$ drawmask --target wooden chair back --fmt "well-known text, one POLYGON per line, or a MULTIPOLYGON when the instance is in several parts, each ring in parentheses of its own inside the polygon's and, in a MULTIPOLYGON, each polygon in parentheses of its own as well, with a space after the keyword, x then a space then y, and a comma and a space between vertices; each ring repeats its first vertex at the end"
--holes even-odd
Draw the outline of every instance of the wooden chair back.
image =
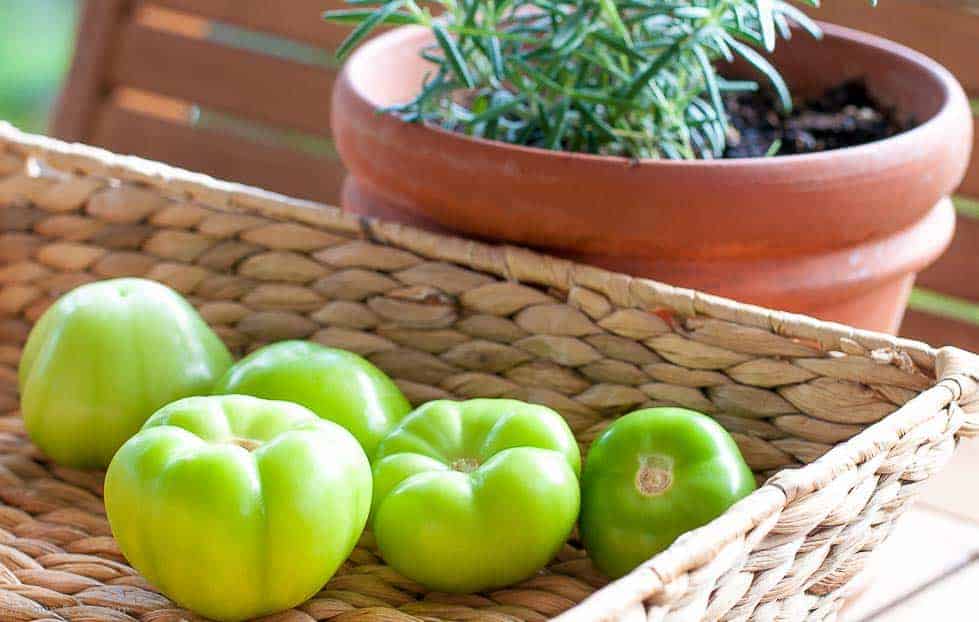
MULTIPOLYGON (((87 0, 80 27, 79 46, 52 130, 56 137, 97 145, 121 153, 137 155, 296 196, 336 204, 344 171, 330 143, 329 113, 330 93, 337 69, 332 54, 347 28, 326 23, 319 18, 324 10, 342 5, 342 0, 87 0)), ((874 10, 863 0, 831 0, 813 16, 889 37, 936 58, 954 72, 970 94, 979 97, 979 0, 933 0, 927 5, 904 0, 887 0, 874 10)), ((955 241, 947 254, 919 278, 920 286, 979 305, 979 208, 963 208, 955 241)), ((936 345, 953 344, 979 352, 979 307, 970 307, 977 320, 973 325, 920 311, 909 312, 902 332, 936 345)), ((960 192, 979 201, 979 142, 968 174, 960 192)))
POLYGON ((281 3, 264 0, 86 0, 79 30, 78 47, 51 130, 54 137, 93 144, 117 152, 159 160, 226 179, 243 182, 300 197, 336 204, 343 171, 329 138, 330 94, 337 69, 332 52, 347 30, 321 20, 323 10, 340 5, 342 0, 289 0, 281 3))

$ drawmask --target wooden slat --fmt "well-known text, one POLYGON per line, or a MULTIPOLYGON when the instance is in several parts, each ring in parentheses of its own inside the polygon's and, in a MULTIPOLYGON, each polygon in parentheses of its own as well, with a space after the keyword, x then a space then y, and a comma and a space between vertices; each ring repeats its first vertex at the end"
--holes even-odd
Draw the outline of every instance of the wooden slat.
POLYGON ((955 236, 948 250, 938 261, 918 276, 917 284, 934 291, 979 303, 979 220, 960 214, 957 221, 955 236))
POLYGON ((202 38, 208 37, 213 30, 211 21, 205 18, 185 13, 172 11, 148 5, 141 7, 133 13, 134 17, 143 24, 161 30, 167 31, 189 37, 202 38))
POLYGON ((905 315, 899 334, 903 336, 923 341, 935 347, 951 345, 973 352, 979 352, 979 326, 918 311, 910 310, 905 315))
MULTIPOLYGON (((964 180, 959 189, 961 194, 975 198, 979 198, 979 124, 979 117, 973 117, 974 126, 972 158, 964 180)), ((979 66, 979 34, 977 34, 976 45, 976 65, 979 66)))
POLYGON ((335 73, 329 69, 286 60, 276 57, 151 28, 136 22, 129 22, 120 34, 119 45, 111 71, 113 85, 132 87, 184 100, 241 117, 313 133, 327 134, 329 129, 329 105, 335 73))
POLYGON ((351 27, 327 23, 320 18, 325 10, 344 7, 342 0, 287 0, 283 2, 270 2, 266 0, 145 0, 142 4, 153 5, 194 14, 211 19, 300 41, 330 50, 334 49, 349 31, 351 27))
POLYGON ((114 92, 114 101, 119 105, 127 110, 136 111, 151 116, 170 120, 182 124, 188 124, 194 114, 194 106, 184 101, 165 97, 147 92, 124 88, 114 92))
POLYGON ((334 204, 338 202, 340 186, 344 175, 341 164, 334 158, 317 158, 299 151, 255 142, 231 135, 195 128, 110 105, 103 110, 93 136, 94 143, 116 152, 158 160, 223 179, 254 185, 292 196, 334 204))
POLYGON ((52 135, 65 141, 82 142, 87 140, 99 108, 104 101, 105 93, 104 82, 112 51, 113 34, 129 8, 130 0, 88 0, 84 5, 76 37, 76 48, 72 64, 61 92, 50 129, 52 135))
POLYGON ((979 15, 962 9, 938 8, 909 3, 905 0, 890 0, 872 8, 869 2, 846 0, 829 0, 821 8, 808 10, 809 14, 820 20, 836 23, 883 36, 914 48, 936 59, 956 75, 967 91, 979 94, 979 42, 979 15))
POLYGON ((938 7, 971 12, 975 14, 979 14, 979 2, 976 0, 908 0, 915 3, 927 6, 938 7))

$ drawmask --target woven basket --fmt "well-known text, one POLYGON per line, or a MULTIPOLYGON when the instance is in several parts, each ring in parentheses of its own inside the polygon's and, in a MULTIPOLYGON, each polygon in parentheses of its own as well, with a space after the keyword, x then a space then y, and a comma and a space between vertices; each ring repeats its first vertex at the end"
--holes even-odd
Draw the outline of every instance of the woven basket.
POLYGON ((31 324, 56 297, 81 283, 132 274, 162 281, 186 294, 232 348, 240 353, 277 339, 304 338, 362 353, 394 377, 413 402, 446 397, 506 396, 547 404, 564 414, 584 449, 615 416, 641 406, 676 404, 710 413, 732 433, 763 486, 712 523, 685 536, 631 574, 607 586, 574 539, 541 575, 499 592, 465 596, 430 593, 382 564, 368 532, 339 573, 311 601, 274 619, 304 621, 541 620, 556 616, 563 622, 606 620, 834 620, 849 583, 924 481, 948 461, 960 436, 977 431, 979 365, 974 355, 766 310, 506 247, 440 236, 400 226, 356 219, 328 207, 297 201, 148 162, 24 134, 0 125, 0 401, 0 550, 0 620, 140 620, 152 622, 197 618, 160 594, 127 565, 111 536, 100 497, 103 474, 69 470, 47 462, 26 438, 17 410, 16 366, 31 324))

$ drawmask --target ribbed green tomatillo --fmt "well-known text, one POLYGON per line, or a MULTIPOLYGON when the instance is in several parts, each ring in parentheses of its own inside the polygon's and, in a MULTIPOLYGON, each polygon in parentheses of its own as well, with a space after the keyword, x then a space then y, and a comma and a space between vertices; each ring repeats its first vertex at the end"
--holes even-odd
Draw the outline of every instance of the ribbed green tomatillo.
POLYGON ((369 462, 354 437, 338 425, 321 419, 300 405, 245 396, 192 397, 170 404, 153 415, 141 430, 119 450, 108 469, 104 489, 105 506, 112 531, 128 561, 167 596, 191 610, 216 620, 237 621, 287 609, 307 600, 326 583, 354 548, 369 515, 372 485, 369 462))
POLYGON ((502 587, 526 578, 545 566, 563 545, 573 527, 579 507, 580 452, 567 422, 549 408, 506 399, 477 399, 464 402, 436 401, 423 405, 403 420, 380 444, 374 463, 375 494, 371 523, 382 556, 396 570, 431 589, 450 592, 473 592, 502 587))

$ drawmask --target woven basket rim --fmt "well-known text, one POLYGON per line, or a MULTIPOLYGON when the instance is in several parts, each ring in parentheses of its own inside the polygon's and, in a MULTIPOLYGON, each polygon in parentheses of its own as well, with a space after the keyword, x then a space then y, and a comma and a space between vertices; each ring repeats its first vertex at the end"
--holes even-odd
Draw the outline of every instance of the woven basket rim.
POLYGON ((497 276, 567 290, 578 284, 601 292, 622 307, 665 307, 687 316, 704 315, 764 329, 781 336, 818 342, 823 349, 845 351, 855 345, 867 351, 889 348, 906 352, 915 364, 932 371, 938 350, 923 342, 815 319, 801 314, 778 311, 688 289, 580 264, 511 245, 486 243, 346 213, 336 206, 291 197, 138 157, 121 155, 96 147, 23 132, 7 122, 0 122, 0 142, 6 150, 57 164, 59 169, 91 175, 115 177, 164 191, 169 196, 193 199, 212 209, 280 218, 287 217, 337 232, 362 234, 370 240, 392 244, 431 258, 468 265, 497 276))
POLYGON ((628 575, 603 588, 557 619, 571 621, 607 619, 640 601, 656 600, 673 580, 717 557, 728 544, 779 513, 793 500, 825 486, 849 472, 853 472, 899 442, 902 436, 937 411, 952 406, 963 433, 979 431, 979 412, 962 413, 956 402, 972 400, 979 388, 979 356, 951 347, 937 349, 925 343, 765 308, 584 265, 508 245, 493 245, 347 214, 337 208, 215 178, 133 156, 121 156, 102 149, 22 132, 8 123, 0 122, 0 143, 4 151, 28 159, 28 166, 42 171, 46 163, 61 173, 111 178, 152 188, 171 198, 191 200, 218 211, 255 214, 274 219, 290 219, 334 232, 360 236, 407 250, 425 257, 464 265, 507 279, 568 291, 578 285, 602 293, 618 306, 648 310, 667 309, 686 317, 703 316, 761 329, 786 338, 817 344, 825 352, 903 357, 937 381, 901 408, 804 467, 782 471, 715 521, 690 533, 628 575))

